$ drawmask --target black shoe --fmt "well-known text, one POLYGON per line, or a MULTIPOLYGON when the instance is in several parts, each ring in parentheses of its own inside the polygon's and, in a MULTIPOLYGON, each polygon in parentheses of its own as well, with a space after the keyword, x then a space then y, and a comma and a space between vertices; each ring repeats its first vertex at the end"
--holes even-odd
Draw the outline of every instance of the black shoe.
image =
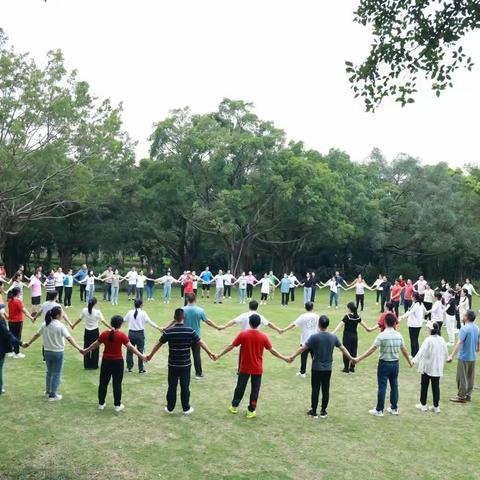
POLYGON ((320 418, 322 419, 326 419, 328 415, 326 411, 324 411, 320 413, 320 418))
POLYGON ((128 374, 129 373, 132 373, 132 369, 127 369, 128 374))
POLYGON ((340 371, 344 373, 349 373, 349 369, 345 369, 345 368, 340 371))
POLYGON ((307 413, 308 416, 315 419, 318 419, 318 416, 316 412, 313 412, 313 410, 309 410, 307 413))
POLYGON ((143 374, 147 373, 147 371, 143 369, 144 370, 139 370, 139 374, 143 374))
POLYGON ((354 368, 350 368, 349 372, 350 370, 350 373, 355 373, 355 369, 354 368))

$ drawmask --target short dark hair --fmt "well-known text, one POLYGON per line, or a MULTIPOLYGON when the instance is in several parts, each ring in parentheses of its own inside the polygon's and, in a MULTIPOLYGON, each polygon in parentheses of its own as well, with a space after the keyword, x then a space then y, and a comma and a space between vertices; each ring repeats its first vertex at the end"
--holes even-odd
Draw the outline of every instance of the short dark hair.
POLYGON ((312 311, 314 307, 314 303, 310 301, 307 301, 305 304, 305 309, 308 311, 312 311))
POLYGON ((467 310, 466 314, 465 312, 465 317, 467 318, 469 322, 474 322, 476 319, 476 313, 472 310, 467 310))
POLYGON ((394 307, 394 306, 393 302, 389 301, 387 302, 386 302, 385 306, 387 309, 388 310, 393 311, 394 307))
POLYGON ((9 291, 7 295, 8 298, 10 299, 18 296, 21 292, 20 288, 16 287, 15 287, 9 291))
POLYGON ((187 296, 186 297, 187 303, 194 303, 196 299, 196 297, 194 293, 189 293, 185 295, 187 296))
POLYGON ((255 311, 257 310, 259 305, 257 301, 255 300, 251 300, 249 303, 249 309, 255 311))
POLYGON ((385 317, 385 323, 387 327, 394 327, 396 323, 396 319, 395 315, 391 314, 387 314, 385 317))
POLYGON ((329 319, 326 315, 322 315, 319 317, 319 321, 318 323, 320 328, 324 329, 328 328, 329 324, 329 319))
POLYGON ((50 291, 52 292, 47 292, 46 299, 48 301, 54 301, 58 296, 58 292, 56 291, 50 291))
POLYGON ((257 314, 251 314, 249 318, 249 323, 251 328, 255 329, 260 325, 261 321, 261 319, 259 315, 257 314))
POLYGON ((417 292, 417 291, 413 293, 413 297, 414 301, 418 303, 422 303, 422 298, 419 292, 417 292))
POLYGON ((438 290, 435 294, 435 297, 439 300, 441 300, 443 296, 441 292, 439 291, 438 290))
POLYGON ((185 316, 183 308, 176 308, 174 312, 174 320, 177 322, 179 322, 185 318, 185 316))
POLYGON ((110 325, 111 325, 113 329, 109 331, 109 338, 110 342, 114 342, 115 332, 116 330, 120 329, 124 321, 122 316, 118 315, 113 315, 110 321, 110 325))

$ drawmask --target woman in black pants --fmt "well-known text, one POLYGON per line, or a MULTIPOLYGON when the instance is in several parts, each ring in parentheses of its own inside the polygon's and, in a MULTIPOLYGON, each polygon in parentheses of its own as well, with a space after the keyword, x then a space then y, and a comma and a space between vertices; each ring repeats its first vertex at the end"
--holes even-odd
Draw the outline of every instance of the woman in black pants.
POLYGON ((146 357, 135 348, 131 343, 127 335, 120 331, 123 321, 122 316, 114 315, 111 320, 111 325, 112 329, 102 332, 97 340, 84 351, 87 355, 90 351, 98 349, 101 343, 105 344, 100 372, 100 376, 98 392, 99 409, 104 411, 108 385, 111 379, 113 384, 114 408, 116 414, 125 408, 121 402, 122 390, 122 384, 124 369, 124 362, 122 350, 123 345, 141 359, 146 361, 146 357))
MULTIPOLYGON (((353 358, 357 356, 358 342, 358 337, 357 328, 359 324, 368 332, 372 331, 362 320, 358 315, 356 306, 354 302, 349 302, 347 305, 347 313, 333 332, 335 334, 340 328, 344 328, 342 343, 353 358)), ((343 355, 344 367, 342 372, 347 373, 355 371, 355 367, 345 355, 343 355)))

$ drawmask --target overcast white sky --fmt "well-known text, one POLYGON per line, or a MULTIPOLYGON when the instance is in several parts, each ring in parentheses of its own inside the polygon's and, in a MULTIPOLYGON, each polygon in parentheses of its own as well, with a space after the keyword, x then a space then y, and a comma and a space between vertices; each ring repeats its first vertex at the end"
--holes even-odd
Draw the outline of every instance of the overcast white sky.
POLYGON ((352 22, 353 11, 358 2, 353 0, 47 0, 0 0, 0 24, 18 51, 28 52, 41 63, 48 49, 63 49, 69 67, 79 69, 80 78, 88 80, 95 95, 124 103, 124 123, 132 138, 139 141, 138 156, 146 156, 153 123, 167 116, 170 109, 189 106, 197 113, 213 111, 224 96, 254 102, 258 114, 286 131, 289 138, 304 141, 307 146, 325 152, 333 146, 347 151, 354 160, 362 161, 376 145, 391 159, 401 151, 419 157, 426 163, 446 162, 459 166, 469 163, 480 164, 479 108, 480 104, 480 34, 471 35, 464 44, 479 65, 473 73, 461 72, 455 79, 455 88, 437 99, 428 88, 420 92, 415 105, 404 108, 387 101, 376 114, 365 114, 362 101, 354 99, 344 69, 344 60, 361 60, 368 50, 370 38, 368 31, 352 22))

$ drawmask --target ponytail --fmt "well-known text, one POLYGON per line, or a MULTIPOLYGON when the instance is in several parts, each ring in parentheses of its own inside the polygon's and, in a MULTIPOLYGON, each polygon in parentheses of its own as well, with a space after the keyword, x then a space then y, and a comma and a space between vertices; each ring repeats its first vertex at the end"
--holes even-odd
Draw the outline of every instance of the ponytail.
POLYGON ((136 320, 138 313, 138 309, 142 307, 143 303, 143 301, 139 299, 137 300, 135 300, 134 303, 135 310, 134 317, 136 320))
POLYGON ((49 326, 52 320, 57 318, 61 315, 62 311, 61 307, 56 306, 51 309, 46 313, 45 318, 45 322, 46 326, 49 326))
POLYGON ((93 297, 89 300, 88 305, 88 312, 91 316, 93 308, 97 303, 97 299, 94 297, 93 297))
POLYGON ((438 323, 436 322, 434 322, 431 329, 431 335, 439 335, 440 333, 440 327, 438 323))
POLYGON ((114 329, 109 332, 109 341, 112 342, 114 341, 115 333, 115 331, 121 327, 123 323, 123 319, 124 318, 119 315, 114 315, 111 319, 110 323, 113 328, 114 329))
POLYGON ((359 317, 358 316, 358 312, 357 307, 354 302, 349 302, 347 305, 348 310, 350 310, 350 311, 355 318, 359 317))

